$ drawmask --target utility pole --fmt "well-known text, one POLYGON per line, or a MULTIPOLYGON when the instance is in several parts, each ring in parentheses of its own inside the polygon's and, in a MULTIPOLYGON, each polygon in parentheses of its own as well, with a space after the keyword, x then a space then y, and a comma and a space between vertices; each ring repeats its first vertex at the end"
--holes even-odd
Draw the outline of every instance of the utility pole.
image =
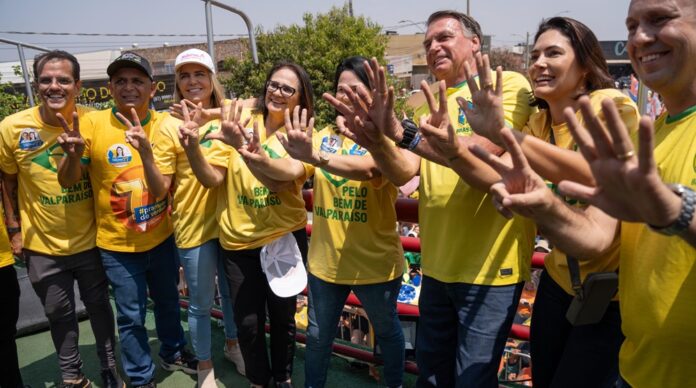
POLYGON ((524 52, 525 70, 528 70, 529 68, 529 32, 526 32, 525 50, 524 52))
POLYGON ((470 0, 467 0, 467 5, 466 12, 467 16, 471 16, 470 11, 470 0))
POLYGON ((353 9, 353 5, 352 0, 349 0, 349 13, 352 18, 354 16, 353 9))

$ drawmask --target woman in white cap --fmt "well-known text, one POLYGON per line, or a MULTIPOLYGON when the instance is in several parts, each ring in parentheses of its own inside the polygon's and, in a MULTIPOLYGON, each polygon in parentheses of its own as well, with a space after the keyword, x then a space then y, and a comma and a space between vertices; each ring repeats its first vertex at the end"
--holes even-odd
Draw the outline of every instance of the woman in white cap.
MULTIPOLYGON (((212 158, 211 149, 212 141, 203 141, 193 147, 179 140, 180 120, 170 117, 162 124, 159 134, 155 135, 153 148, 154 162, 145 166, 149 189, 159 198, 167 195, 173 182, 172 218, 174 224, 175 238, 189 292, 188 321, 193 348, 198 360, 198 381, 200 387, 215 387, 215 381, 211 352, 211 328, 210 311, 214 301, 216 272, 220 292, 226 339, 224 350, 225 357, 236 365, 238 372, 243 375, 245 367, 237 341, 237 330, 233 316, 233 311, 218 242, 218 225, 216 221, 217 189, 203 187, 196 178, 191 169, 187 154, 199 152, 206 158, 212 158)), ((183 98, 205 109, 218 108, 224 99, 223 89, 215 75, 215 67, 210 56, 202 50, 190 49, 178 54, 175 63, 175 102, 180 103, 183 98)), ((201 126, 206 133, 220 130, 220 120, 213 120, 201 126)))
MULTIPOLYGON (((307 238, 305 229, 307 218, 301 188, 312 167, 289 157, 274 134, 285 132, 284 111, 299 106, 305 109, 310 118, 313 112, 313 90, 307 73, 300 65, 282 61, 269 70, 257 110, 243 110, 238 104, 233 110, 223 106, 221 131, 203 136, 194 120, 187 120, 182 133, 187 141, 195 143, 195 139, 219 139, 235 148, 220 154, 221 158, 203 159, 190 159, 195 174, 204 186, 213 187, 224 184, 227 191, 221 198, 219 208, 220 242, 235 312, 235 320, 239 329, 239 340, 246 367, 246 375, 253 387, 266 387, 272 378, 277 387, 292 387, 291 380, 295 347, 295 325, 296 295, 306 287, 306 274, 303 263, 307 252, 307 238), (266 311, 270 321, 270 361, 268 354, 265 337, 266 311), (253 119, 253 130, 249 128, 253 119)), ((200 109, 196 109, 195 115, 200 115, 200 109)))

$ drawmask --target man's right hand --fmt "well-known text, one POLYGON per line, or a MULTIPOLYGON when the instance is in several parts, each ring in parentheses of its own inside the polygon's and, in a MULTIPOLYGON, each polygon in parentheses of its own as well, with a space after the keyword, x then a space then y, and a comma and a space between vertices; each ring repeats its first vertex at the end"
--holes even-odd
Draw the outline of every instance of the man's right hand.
POLYGON ((72 117, 72 129, 61 113, 57 113, 56 115, 60 122, 64 130, 64 132, 57 137, 57 141, 63 150, 66 156, 74 159, 82 157, 85 147, 84 139, 81 136, 79 129, 79 121, 77 112, 73 112, 72 117))

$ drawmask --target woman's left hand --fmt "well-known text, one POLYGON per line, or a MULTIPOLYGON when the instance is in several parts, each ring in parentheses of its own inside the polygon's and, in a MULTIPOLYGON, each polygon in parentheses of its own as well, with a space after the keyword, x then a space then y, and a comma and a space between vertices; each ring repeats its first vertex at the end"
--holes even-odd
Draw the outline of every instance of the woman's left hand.
POLYGON ((292 120, 290 110, 286 109, 284 113, 285 117, 285 128, 287 133, 287 137, 279 131, 276 131, 276 136, 281 144, 292 158, 311 164, 319 162, 319 157, 313 152, 312 145, 312 137, 314 130, 314 118, 307 118, 308 113, 306 109, 302 109, 300 114, 300 107, 296 106, 292 113, 292 120))

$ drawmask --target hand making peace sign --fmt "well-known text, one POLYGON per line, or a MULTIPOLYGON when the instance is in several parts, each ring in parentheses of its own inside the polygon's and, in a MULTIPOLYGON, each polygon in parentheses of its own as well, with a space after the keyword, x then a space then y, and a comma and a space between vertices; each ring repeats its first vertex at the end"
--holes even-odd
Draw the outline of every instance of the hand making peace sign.
POLYGON ((84 139, 81 137, 79 129, 79 121, 77 112, 73 112, 72 119, 73 128, 71 128, 61 113, 57 113, 56 115, 64 130, 64 133, 61 133, 56 140, 63 150, 66 155, 71 158, 81 158, 85 148, 84 139))
POLYGON ((126 142, 133 146, 140 153, 152 151, 151 145, 147 136, 147 134, 142 127, 140 120, 136 111, 135 108, 131 108, 132 122, 119 112, 116 113, 117 118, 128 128, 125 134, 126 138, 126 142))

